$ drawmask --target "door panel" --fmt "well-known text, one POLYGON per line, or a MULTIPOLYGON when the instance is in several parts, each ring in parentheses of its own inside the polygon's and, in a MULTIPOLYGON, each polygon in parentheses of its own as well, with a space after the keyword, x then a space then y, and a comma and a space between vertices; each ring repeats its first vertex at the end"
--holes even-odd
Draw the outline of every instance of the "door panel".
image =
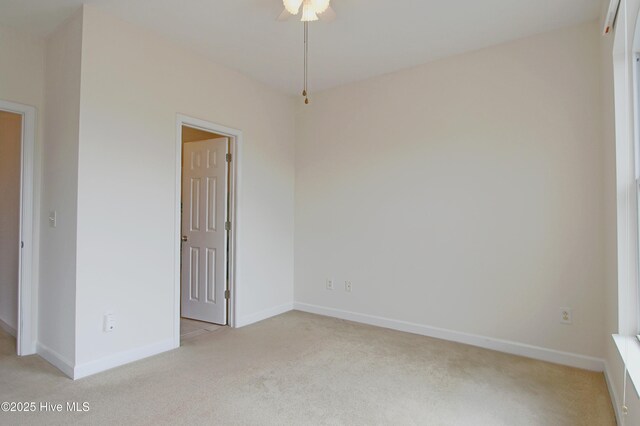
POLYGON ((227 187, 227 162, 225 161, 228 143, 226 137, 204 141, 185 143, 183 147, 182 206, 182 234, 187 240, 182 242, 181 302, 181 315, 186 318, 226 325, 227 321, 227 305, 225 297, 227 260, 225 255, 227 242, 227 232, 225 228, 227 187))
POLYGON ((188 273, 189 283, 189 301, 199 301, 199 287, 198 283, 199 267, 199 248, 195 247, 189 247, 189 251, 190 255, 189 260, 189 269, 188 273))

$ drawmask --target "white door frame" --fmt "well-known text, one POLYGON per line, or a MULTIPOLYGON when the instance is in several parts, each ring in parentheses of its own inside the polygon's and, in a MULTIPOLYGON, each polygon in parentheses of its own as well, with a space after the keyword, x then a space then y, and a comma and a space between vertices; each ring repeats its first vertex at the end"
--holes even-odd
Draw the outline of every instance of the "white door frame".
POLYGON ((238 231, 239 191, 240 187, 239 172, 242 142, 242 131, 177 113, 176 128, 176 154, 175 209, 174 252, 174 346, 180 347, 180 297, 181 285, 180 262, 181 236, 182 164, 182 127, 185 126, 214 133, 228 137, 230 141, 232 160, 230 164, 230 180, 229 185, 231 198, 229 215, 231 223, 231 229, 229 237, 229 287, 230 295, 228 309, 228 324, 231 328, 236 326, 237 301, 238 265, 237 237, 238 231))
POLYGON ((18 311, 16 338, 18 355, 28 355, 36 353, 36 322, 33 317, 34 310, 34 255, 38 249, 37 240, 34 236, 34 209, 36 205, 34 201, 35 191, 35 133, 36 111, 34 107, 16 103, 0 100, 0 110, 22 115, 21 166, 20 214, 20 225, 19 258, 18 311))

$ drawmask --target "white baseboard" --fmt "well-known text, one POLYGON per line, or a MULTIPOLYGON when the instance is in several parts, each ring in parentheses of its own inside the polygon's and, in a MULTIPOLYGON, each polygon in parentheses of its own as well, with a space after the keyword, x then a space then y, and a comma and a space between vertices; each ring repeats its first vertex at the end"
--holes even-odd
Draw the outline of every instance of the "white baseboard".
POLYGON ((1 319, 0 320, 0 329, 4 330, 5 331, 14 337, 17 337, 17 332, 15 328, 11 326, 7 323, 1 319))
POLYGON ((619 401, 612 377, 611 376, 609 364, 605 360, 604 369, 604 373, 605 379, 612 403, 616 419, 618 425, 623 425, 623 418, 622 414, 620 410, 622 404, 619 401))
MULTIPOLYGON (((96 360, 81 364, 74 367, 55 352, 38 343, 38 354, 55 366, 68 376, 74 380, 86 377, 101 372, 173 349, 177 347, 173 339, 169 339, 158 343, 143 347, 119 353, 96 360)), ((241 327, 293 310, 293 304, 289 303, 264 310, 259 312, 242 318, 237 322, 236 327, 241 327)))
POLYGON ((392 329, 461 343, 507 353, 568 366, 599 372, 604 371, 604 360, 599 358, 561 351, 510 341, 455 331, 414 323, 375 316, 314 305, 298 302, 294 302, 294 309, 302 311, 392 329))
POLYGON ((287 303, 282 305, 281 305, 258 312, 254 314, 249 315, 239 318, 236 322, 236 327, 241 327, 249 325, 283 313, 290 311, 294 309, 294 303, 287 303))
POLYGON ((60 354, 39 342, 38 342, 36 346, 36 353, 61 371, 70 378, 74 378, 74 372, 73 363, 68 360, 60 354))
POLYGON ((89 376, 101 372, 126 364, 171 350, 176 348, 174 343, 174 339, 167 339, 167 340, 146 346, 118 353, 96 360, 75 366, 72 376, 74 380, 89 376))

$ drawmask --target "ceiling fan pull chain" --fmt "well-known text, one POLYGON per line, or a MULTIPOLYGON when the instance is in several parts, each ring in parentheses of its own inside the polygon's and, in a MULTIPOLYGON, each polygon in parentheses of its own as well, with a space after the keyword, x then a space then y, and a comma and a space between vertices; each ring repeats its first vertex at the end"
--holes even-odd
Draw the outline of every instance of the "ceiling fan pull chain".
POLYGON ((304 22, 304 84, 303 95, 305 98, 305 104, 309 104, 308 93, 308 22, 304 22))
POLYGON ((282 0, 286 9, 278 17, 279 22, 285 20, 291 15, 297 15, 302 7, 302 15, 301 20, 303 23, 304 47, 303 87, 302 94, 305 104, 309 104, 308 72, 309 68, 308 47, 309 41, 308 37, 309 29, 309 22, 316 21, 320 18, 318 15, 326 14, 327 18, 321 18, 330 20, 335 18, 335 13, 330 6, 330 0, 282 0))
POLYGON ((303 24, 303 34, 304 48, 303 52, 304 54, 303 81, 303 89, 302 96, 306 96, 306 92, 307 66, 307 24, 305 21, 303 24))

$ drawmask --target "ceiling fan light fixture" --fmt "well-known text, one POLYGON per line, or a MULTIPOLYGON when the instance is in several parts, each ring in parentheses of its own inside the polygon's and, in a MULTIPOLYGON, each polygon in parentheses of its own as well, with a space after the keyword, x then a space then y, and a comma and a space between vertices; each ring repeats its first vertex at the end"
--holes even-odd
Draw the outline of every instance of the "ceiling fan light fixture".
POLYGON ((283 0, 283 3, 285 8, 289 13, 293 15, 298 15, 299 11, 301 4, 302 6, 303 0, 283 0))
POLYGON ((317 21, 318 19, 314 5, 311 2, 311 0, 304 0, 303 3, 303 8, 301 21, 304 22, 308 22, 317 21))
POLYGON ((328 11, 332 13, 326 13, 326 15, 322 15, 322 20, 326 19, 330 20, 335 18, 335 13, 330 7, 330 0, 283 0, 285 9, 278 18, 279 21, 284 21, 291 15, 297 15, 300 11, 300 7, 302 7, 301 21, 303 22, 304 32, 304 87, 302 93, 305 105, 309 104, 308 91, 308 36, 309 22, 318 21, 320 15, 328 11))
POLYGON ((311 0, 312 5, 313 4, 316 14, 321 14, 325 12, 328 8, 330 4, 330 0, 311 0))

